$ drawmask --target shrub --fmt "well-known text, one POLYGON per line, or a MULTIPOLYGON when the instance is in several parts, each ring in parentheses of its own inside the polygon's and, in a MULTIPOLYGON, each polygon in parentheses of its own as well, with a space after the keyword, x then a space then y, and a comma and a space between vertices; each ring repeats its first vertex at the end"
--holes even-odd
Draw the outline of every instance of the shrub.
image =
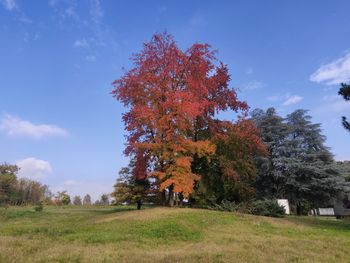
POLYGON ((252 203, 252 214, 257 215, 275 217, 282 217, 285 215, 285 211, 284 207, 279 205, 276 200, 270 199, 265 199, 263 200, 257 200, 252 203))
POLYGON ((35 207, 34 205, 34 209, 36 212, 40 212, 43 211, 43 203, 42 202, 38 203, 35 207))
POLYGON ((249 204, 245 203, 239 203, 233 202, 226 200, 222 200, 220 204, 215 204, 211 206, 208 206, 208 209, 221 211, 236 212, 247 213, 251 213, 251 209, 249 204))

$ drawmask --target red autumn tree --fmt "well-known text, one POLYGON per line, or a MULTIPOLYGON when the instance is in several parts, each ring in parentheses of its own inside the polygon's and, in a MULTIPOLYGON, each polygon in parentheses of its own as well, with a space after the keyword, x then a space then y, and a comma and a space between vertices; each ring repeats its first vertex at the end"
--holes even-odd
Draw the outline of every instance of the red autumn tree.
POLYGON ((134 157, 135 161, 134 176, 143 179, 146 175, 158 178, 160 190, 168 188, 170 192, 174 191, 187 196, 192 192, 195 181, 200 179, 199 175, 192 172, 191 165, 194 156, 204 156, 210 158, 215 152, 215 146, 208 137, 204 139, 199 134, 211 129, 215 129, 213 117, 216 113, 227 109, 246 112, 247 104, 238 100, 235 90, 229 87, 230 76, 226 65, 216 60, 215 53, 208 44, 195 44, 185 51, 179 49, 171 35, 165 33, 154 35, 151 41, 144 44, 142 51, 133 56, 134 67, 113 83, 114 87, 113 95, 125 105, 128 109, 123 118, 128 134, 125 153, 134 157))

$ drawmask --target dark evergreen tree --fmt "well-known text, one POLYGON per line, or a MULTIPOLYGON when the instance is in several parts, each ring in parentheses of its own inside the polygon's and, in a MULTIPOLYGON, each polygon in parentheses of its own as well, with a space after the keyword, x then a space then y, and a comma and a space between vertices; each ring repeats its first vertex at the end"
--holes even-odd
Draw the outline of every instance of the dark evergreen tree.
POLYGON ((339 172, 345 179, 345 181, 350 183, 350 161, 339 161, 335 163, 336 168, 339 172))
POLYGON ((311 122, 311 116, 307 115, 307 110, 297 110, 287 116, 287 121, 290 131, 288 140, 289 144, 289 148, 286 153, 287 173, 286 195, 291 202, 295 204, 298 214, 302 213, 303 207, 309 206, 316 207, 332 204, 332 198, 336 196, 344 187, 344 178, 340 176, 339 172, 333 166, 334 162, 333 157, 328 148, 324 144, 326 137, 321 134, 321 129, 320 124, 311 122))
POLYGON ((289 128, 282 117, 278 116, 274 108, 268 108, 265 113, 262 109, 257 109, 252 112, 252 118, 260 131, 262 139, 266 145, 268 154, 264 156, 256 156, 255 161, 257 169, 256 189, 258 198, 281 198, 285 196, 286 174, 286 161, 285 156, 288 149, 288 144, 287 140, 289 132, 289 128))
POLYGON ((155 202, 156 196, 153 194, 155 185, 153 183, 152 179, 146 177, 144 178, 139 178, 135 176, 133 172, 134 168, 134 161, 131 161, 128 167, 123 167, 119 172, 119 176, 114 186, 114 190, 111 196, 115 199, 114 203, 121 204, 125 202, 130 204, 134 204, 140 201, 143 202, 155 202))
MULTIPOLYGON (((350 99, 350 85, 343 83, 342 82, 341 87, 338 92, 338 94, 342 96, 346 101, 349 101, 350 99)), ((345 129, 349 130, 350 132, 350 123, 344 115, 342 118, 342 123, 345 129)))
POLYGON ((256 163, 258 170, 258 177, 256 183, 260 198, 268 197, 283 198, 289 199, 290 203, 295 207, 298 214, 305 212, 309 208, 322 206, 331 204, 333 197, 342 190, 345 184, 344 179, 335 168, 333 157, 328 148, 324 146, 325 138, 321 133, 320 124, 315 124, 311 122, 311 116, 307 115, 307 110, 297 110, 287 116, 285 120, 277 115, 274 109, 269 109, 265 112, 260 110, 255 110, 252 115, 257 125, 260 129, 263 141, 267 144, 269 155, 266 157, 256 157, 256 163))

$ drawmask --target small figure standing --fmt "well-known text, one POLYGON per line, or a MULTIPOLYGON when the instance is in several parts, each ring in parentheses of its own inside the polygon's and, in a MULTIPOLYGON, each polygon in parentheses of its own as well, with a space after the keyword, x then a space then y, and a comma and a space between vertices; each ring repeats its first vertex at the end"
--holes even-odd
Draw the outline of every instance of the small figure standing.
POLYGON ((139 200, 137 202, 137 210, 140 210, 141 208, 142 202, 143 201, 139 200))

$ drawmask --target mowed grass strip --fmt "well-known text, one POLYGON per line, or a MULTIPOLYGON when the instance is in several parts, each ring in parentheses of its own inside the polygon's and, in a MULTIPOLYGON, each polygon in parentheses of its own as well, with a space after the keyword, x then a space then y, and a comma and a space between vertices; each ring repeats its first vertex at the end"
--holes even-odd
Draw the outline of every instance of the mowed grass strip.
POLYGON ((69 207, 45 207, 44 212, 34 212, 31 207, 22 208, 14 207, 0 210, 0 262, 350 262, 350 222, 346 220, 338 220, 308 217, 290 217, 278 219, 198 209, 178 208, 151 208, 139 211, 127 206, 113 207, 69 207))

